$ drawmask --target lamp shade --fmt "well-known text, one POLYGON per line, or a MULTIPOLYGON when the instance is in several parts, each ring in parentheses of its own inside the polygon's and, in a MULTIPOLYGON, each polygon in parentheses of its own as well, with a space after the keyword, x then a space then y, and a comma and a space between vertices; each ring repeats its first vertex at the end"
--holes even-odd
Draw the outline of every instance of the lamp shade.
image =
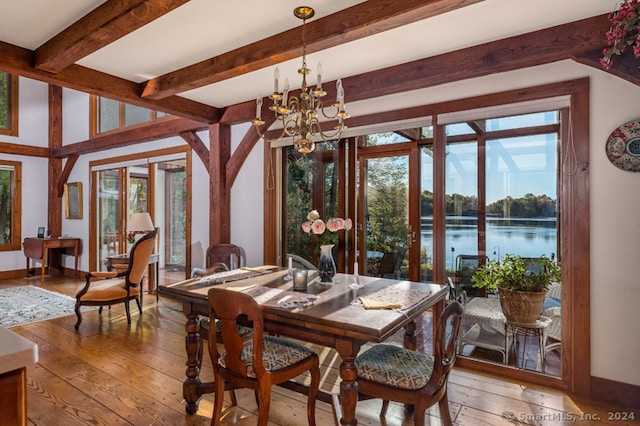
POLYGON ((129 221, 128 226, 128 231, 133 232, 139 232, 150 231, 154 230, 154 226, 150 216, 148 212, 142 212, 138 213, 133 213, 129 221))

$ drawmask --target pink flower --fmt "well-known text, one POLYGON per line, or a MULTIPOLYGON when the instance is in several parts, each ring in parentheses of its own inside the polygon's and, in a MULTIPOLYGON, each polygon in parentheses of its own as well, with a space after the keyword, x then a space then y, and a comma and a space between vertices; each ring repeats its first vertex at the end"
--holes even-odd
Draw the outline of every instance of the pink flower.
POLYGON ((352 220, 349 218, 348 218, 344 221, 344 225, 343 227, 345 231, 347 231, 351 230, 353 225, 352 224, 352 220))
POLYGON ((325 222, 320 219, 316 219, 312 224, 311 228, 314 234, 319 235, 323 233, 326 229, 325 222))
POLYGON ((312 222, 307 221, 307 222, 302 223, 301 226, 303 231, 308 234, 310 233, 312 225, 312 222))
POLYGON ((345 223, 344 219, 340 218, 330 218, 327 222, 327 229, 331 232, 336 232, 339 230, 344 229, 344 223, 345 223))

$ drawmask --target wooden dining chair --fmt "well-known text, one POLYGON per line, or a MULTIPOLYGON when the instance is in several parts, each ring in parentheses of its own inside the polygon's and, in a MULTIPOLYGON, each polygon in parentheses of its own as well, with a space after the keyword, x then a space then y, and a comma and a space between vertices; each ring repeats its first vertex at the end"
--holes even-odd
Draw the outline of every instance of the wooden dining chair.
POLYGON ((459 302, 453 301, 447 305, 437 324, 433 355, 423 353, 388 344, 376 344, 357 357, 357 378, 360 399, 383 398, 383 405, 380 416, 385 417, 389 400, 405 404, 414 405, 414 425, 421 426, 425 424, 425 410, 438 402, 443 425, 452 425, 448 404, 447 389, 448 376, 454 365, 456 358, 457 337, 463 309, 459 302))
POLYGON ((250 388, 254 390, 258 405, 258 426, 267 425, 269 413, 271 390, 272 385, 286 382, 308 371, 311 377, 308 393, 307 414, 308 425, 315 425, 315 406, 320 381, 319 358, 317 354, 305 346, 287 339, 264 334, 262 313, 260 307, 252 297, 244 293, 218 288, 211 288, 208 293, 211 322, 217 320, 221 322, 222 344, 225 352, 221 353, 216 342, 215 330, 210 328, 209 343, 209 350, 213 365, 215 386, 214 407, 211 425, 219 425, 222 413, 224 389, 250 388), (252 339, 246 339, 238 333, 238 325, 252 325, 253 330, 252 339))
POLYGON ((103 307, 124 302, 128 324, 131 324, 131 319, 129 302, 135 299, 141 315, 142 283, 150 258, 155 246, 156 231, 154 230, 135 242, 130 251, 128 268, 124 270, 104 271, 87 272, 85 285, 76 295, 75 311, 77 318, 75 326, 76 331, 82 322, 81 306, 100 306, 99 311, 101 315, 103 307))

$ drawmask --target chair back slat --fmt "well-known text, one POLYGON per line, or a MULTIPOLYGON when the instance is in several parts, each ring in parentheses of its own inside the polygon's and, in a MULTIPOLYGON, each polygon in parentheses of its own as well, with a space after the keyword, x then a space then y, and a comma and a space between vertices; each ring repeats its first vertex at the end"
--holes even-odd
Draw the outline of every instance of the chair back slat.
MULTIPOLYGON (((248 377, 248 371, 247 366, 241 359, 245 339, 238 333, 238 325, 250 325, 253 329, 253 351, 252 368, 256 377, 259 377, 266 372, 262 361, 263 320, 260 308, 256 301, 250 296, 242 293, 219 288, 213 288, 209 290, 208 296, 211 318, 221 322, 221 338, 225 351, 225 370, 237 376, 248 377)), ((209 333, 210 350, 214 359, 219 357, 216 341, 215 328, 211 327, 209 333)), ((216 364, 215 368, 220 368, 216 364)))
POLYGON ((434 367, 432 375, 427 386, 432 386, 436 389, 444 385, 448 379, 448 375, 453 368, 456 359, 458 340, 458 336, 463 309, 462 305, 456 301, 451 301, 446 307, 437 324, 434 345, 434 367))

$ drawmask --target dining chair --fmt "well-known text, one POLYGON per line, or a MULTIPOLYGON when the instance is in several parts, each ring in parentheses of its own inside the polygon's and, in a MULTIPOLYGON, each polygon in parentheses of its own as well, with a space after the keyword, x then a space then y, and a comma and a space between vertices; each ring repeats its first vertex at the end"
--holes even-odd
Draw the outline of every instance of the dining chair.
POLYGON ((395 345, 385 344, 376 344, 356 358, 358 387, 360 399, 383 398, 383 405, 380 416, 384 418, 390 400, 400 403, 414 405, 414 425, 419 426, 425 425, 425 410, 438 402, 443 425, 452 425, 448 404, 447 389, 448 376, 455 363, 457 340, 463 308, 460 303, 453 301, 448 303, 437 324, 433 355, 403 348, 395 345))
POLYGON ((128 268, 124 270, 104 271, 87 272, 85 285, 76 295, 75 313, 78 318, 74 328, 78 331, 82 318, 80 306, 99 306, 99 313, 101 314, 104 306, 110 306, 119 303, 124 303, 128 324, 131 324, 131 317, 129 303, 132 299, 136 301, 140 314, 142 314, 141 306, 142 296, 142 282, 149 263, 150 258, 155 246, 156 230, 150 232, 134 243, 130 251, 128 268))
POLYGON ((246 294, 221 288, 211 288, 208 293, 211 323, 217 320, 221 322, 222 345, 225 352, 220 352, 216 341, 215 330, 209 329, 209 350, 213 366, 215 387, 212 425, 219 425, 222 413, 224 390, 247 388, 254 390, 258 405, 258 425, 262 426, 267 425, 268 420, 272 385, 284 383, 308 371, 311 378, 308 392, 307 411, 307 420, 309 425, 315 425, 315 406, 320 381, 319 358, 317 354, 302 344, 283 338, 264 334, 264 324, 260 306, 252 297, 246 294), (253 330, 252 339, 246 339, 237 332, 240 325, 251 325, 253 330))

